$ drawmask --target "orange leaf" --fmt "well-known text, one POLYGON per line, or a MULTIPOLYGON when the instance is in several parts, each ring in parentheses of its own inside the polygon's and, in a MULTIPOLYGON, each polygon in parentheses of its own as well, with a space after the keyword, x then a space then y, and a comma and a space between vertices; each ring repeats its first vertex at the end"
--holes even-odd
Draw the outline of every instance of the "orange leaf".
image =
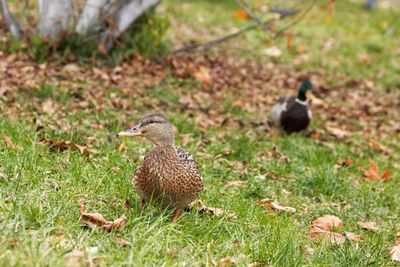
POLYGON ((207 85, 211 85, 213 81, 213 79, 209 68, 202 66, 200 66, 197 71, 193 73, 193 76, 196 80, 201 82, 202 83, 207 85))
POLYGON ((235 15, 233 16, 237 19, 243 20, 247 20, 249 19, 249 15, 245 10, 239 9, 237 10, 235 10, 233 15, 235 15))
POLYGON ((370 161, 370 164, 368 170, 365 171, 364 174, 368 180, 377 180, 386 181, 390 178, 391 174, 391 172, 387 170, 385 170, 381 176, 380 171, 377 165, 374 161, 370 161))

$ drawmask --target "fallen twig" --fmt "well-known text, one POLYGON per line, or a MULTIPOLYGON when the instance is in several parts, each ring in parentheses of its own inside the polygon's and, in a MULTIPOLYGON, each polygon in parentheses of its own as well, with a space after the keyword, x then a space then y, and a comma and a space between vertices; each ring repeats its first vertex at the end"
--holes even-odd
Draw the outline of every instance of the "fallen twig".
MULTIPOLYGON (((174 50, 167 55, 172 55, 183 52, 190 52, 200 50, 207 50, 214 46, 232 39, 241 35, 250 30, 257 28, 257 26, 261 26, 262 28, 266 30, 268 25, 272 22, 278 20, 278 19, 274 18, 266 20, 267 21, 262 21, 257 17, 250 13, 250 18, 256 21, 235 32, 229 34, 209 41, 204 43, 188 45, 178 49, 174 50)), ((315 4, 317 0, 313 0, 313 1, 301 15, 298 19, 290 23, 277 32, 274 36, 274 39, 278 37, 283 33, 301 21, 305 16, 312 8, 315 4)), ((287 16, 282 16, 279 19, 283 18, 287 16)), ((166 56, 162 57, 165 58, 166 56)))

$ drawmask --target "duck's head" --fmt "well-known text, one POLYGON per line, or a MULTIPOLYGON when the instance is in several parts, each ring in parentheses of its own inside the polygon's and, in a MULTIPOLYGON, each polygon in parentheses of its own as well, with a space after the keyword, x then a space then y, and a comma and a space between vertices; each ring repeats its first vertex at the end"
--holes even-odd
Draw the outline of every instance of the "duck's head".
POLYGON ((311 81, 307 79, 303 81, 299 89, 298 98, 299 100, 304 101, 311 100, 313 97, 312 93, 312 89, 313 87, 311 82, 309 82, 311 81))
POLYGON ((172 126, 164 114, 157 112, 152 112, 154 113, 149 113, 143 116, 136 125, 132 128, 118 133, 117 135, 118 137, 129 136, 143 136, 148 139, 157 146, 166 145, 174 145, 174 137, 173 130, 172 126))

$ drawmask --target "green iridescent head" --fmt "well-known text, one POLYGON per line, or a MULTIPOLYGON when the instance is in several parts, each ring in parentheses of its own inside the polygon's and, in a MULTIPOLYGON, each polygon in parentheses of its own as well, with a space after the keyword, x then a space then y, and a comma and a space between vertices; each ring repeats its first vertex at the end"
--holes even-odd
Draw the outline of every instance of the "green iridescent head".
POLYGON ((313 87, 311 82, 309 82, 311 81, 307 79, 303 81, 299 89, 298 98, 298 99, 302 101, 306 101, 312 99, 312 94, 311 92, 313 87))

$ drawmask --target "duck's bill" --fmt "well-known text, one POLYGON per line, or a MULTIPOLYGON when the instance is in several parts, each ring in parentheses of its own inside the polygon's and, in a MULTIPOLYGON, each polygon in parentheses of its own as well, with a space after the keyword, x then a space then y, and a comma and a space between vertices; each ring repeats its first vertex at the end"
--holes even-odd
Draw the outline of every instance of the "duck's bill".
POLYGON ((144 134, 140 131, 140 129, 136 127, 133 128, 128 130, 122 131, 117 134, 118 137, 131 136, 140 136, 144 134))
POLYGON ((309 90, 307 91, 306 92, 306 96, 307 100, 311 100, 315 98, 311 91, 309 90))

